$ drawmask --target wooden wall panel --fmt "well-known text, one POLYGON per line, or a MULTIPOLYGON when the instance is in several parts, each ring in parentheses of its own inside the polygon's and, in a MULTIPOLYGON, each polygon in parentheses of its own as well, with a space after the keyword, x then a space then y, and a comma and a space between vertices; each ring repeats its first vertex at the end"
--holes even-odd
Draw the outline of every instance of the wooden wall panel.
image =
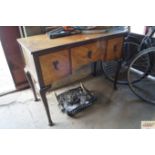
POLYGON ((21 89, 28 86, 27 80, 26 79, 25 74, 23 68, 24 70, 24 63, 22 54, 20 50, 20 48, 16 40, 18 38, 20 38, 20 35, 18 26, 1 26, 0 29, 0 38, 2 45, 10 70, 15 83, 15 85, 17 89, 21 89))

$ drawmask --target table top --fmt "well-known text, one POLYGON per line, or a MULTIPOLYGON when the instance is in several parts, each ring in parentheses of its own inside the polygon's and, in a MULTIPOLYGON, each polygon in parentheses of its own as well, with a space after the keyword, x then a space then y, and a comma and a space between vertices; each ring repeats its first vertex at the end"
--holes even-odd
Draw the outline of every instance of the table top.
POLYGON ((45 34, 37 35, 29 37, 23 38, 21 38, 17 39, 18 43, 24 48, 28 49, 31 53, 37 52, 43 50, 50 49, 62 46, 74 44, 80 42, 91 40, 102 38, 109 36, 121 35, 122 34, 127 33, 127 30, 114 30, 112 31, 103 33, 93 34, 78 34, 64 37, 52 39, 48 39, 50 38, 45 34))

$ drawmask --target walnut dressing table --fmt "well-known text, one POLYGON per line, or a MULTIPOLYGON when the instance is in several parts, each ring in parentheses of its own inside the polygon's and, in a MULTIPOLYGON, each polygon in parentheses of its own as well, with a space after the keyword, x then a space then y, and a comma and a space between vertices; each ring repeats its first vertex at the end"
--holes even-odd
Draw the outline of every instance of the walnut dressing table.
POLYGON ((36 101, 38 100, 37 93, 38 90, 44 105, 49 123, 52 127, 53 124, 50 113, 48 103, 46 96, 46 92, 52 89, 52 83, 65 77, 72 73, 72 71, 77 69, 87 64, 98 61, 108 61, 118 59, 122 56, 122 46, 124 38, 128 32, 124 30, 117 30, 111 32, 99 34, 80 34, 54 39, 49 39, 47 35, 40 35, 23 38, 17 40, 22 50, 24 56, 25 64, 25 69, 26 76, 31 87, 33 91, 34 97, 36 101))

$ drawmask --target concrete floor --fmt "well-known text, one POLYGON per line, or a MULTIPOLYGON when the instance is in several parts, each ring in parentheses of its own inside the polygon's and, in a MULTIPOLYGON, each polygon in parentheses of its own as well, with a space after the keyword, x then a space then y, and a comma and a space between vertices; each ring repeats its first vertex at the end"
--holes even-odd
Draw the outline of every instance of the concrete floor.
POLYGON ((65 114, 61 112, 57 104, 58 104, 54 95, 52 92, 48 94, 48 98, 50 106, 51 114, 52 118, 55 123, 55 126, 51 127, 48 126, 46 116, 43 105, 41 101, 37 102, 33 102, 33 96, 30 89, 5 96, 0 98, 0 128, 49 128, 53 129, 60 128, 64 129, 67 128, 90 128, 95 129, 93 128, 115 129, 122 128, 120 129, 141 128, 141 120, 155 120, 155 106, 145 103, 140 100, 129 90, 128 86, 119 86, 119 89, 115 92, 112 87, 112 83, 110 82, 102 76, 99 77, 91 78, 84 81, 85 86, 89 89, 95 91, 98 97, 98 99, 94 105, 83 112, 82 112, 75 118, 71 118, 65 114))

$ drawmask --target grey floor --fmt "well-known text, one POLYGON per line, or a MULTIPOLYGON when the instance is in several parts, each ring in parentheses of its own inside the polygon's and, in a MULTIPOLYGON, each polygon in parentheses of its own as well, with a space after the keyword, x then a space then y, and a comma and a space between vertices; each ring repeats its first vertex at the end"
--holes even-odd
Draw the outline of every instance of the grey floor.
MULTIPOLYGON (((47 95, 49 102, 51 113, 52 118, 55 123, 55 126, 51 127, 48 126, 46 116, 43 105, 41 101, 37 102, 34 102, 32 93, 30 89, 5 96, 0 98, 0 128, 50 128, 52 129, 59 128, 63 129, 68 128, 90 128, 117 129, 119 128, 124 129, 141 128, 141 120, 155 120, 155 106, 145 103, 140 100, 129 90, 128 86, 119 86, 119 89, 115 92, 112 87, 112 83, 107 80, 102 76, 94 78, 90 78, 84 81, 84 83, 87 88, 96 92, 98 99, 94 105, 83 112, 82 112, 75 118, 71 118, 61 112, 57 104, 58 104, 53 92, 52 92, 47 95)), ((59 92, 63 90, 58 90, 59 92)))

